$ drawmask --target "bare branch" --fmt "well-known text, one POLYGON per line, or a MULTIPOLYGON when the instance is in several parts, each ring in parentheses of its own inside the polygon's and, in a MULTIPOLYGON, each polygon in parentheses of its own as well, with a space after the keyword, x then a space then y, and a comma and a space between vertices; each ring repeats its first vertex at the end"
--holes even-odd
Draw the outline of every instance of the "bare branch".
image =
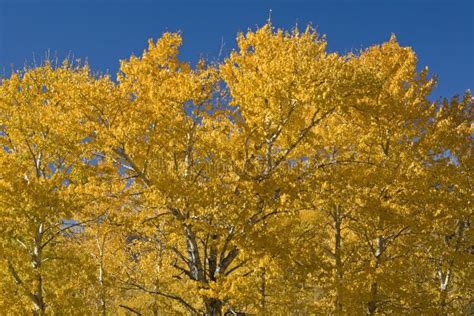
POLYGON ((199 314, 198 310, 197 310, 183 299, 180 297, 176 295, 165 293, 160 291, 152 290, 146 288, 138 284, 132 283, 127 283, 137 289, 138 289, 150 294, 153 294, 165 297, 171 299, 175 300, 180 303, 185 307, 192 312, 196 314, 199 314))
POLYGON ((87 224, 88 223, 97 221, 99 218, 103 216, 103 214, 102 214, 97 217, 83 222, 79 222, 72 225, 70 225, 61 229, 60 229, 56 232, 47 240, 39 247, 42 249, 46 246, 63 232, 68 230, 72 228, 87 224))
POLYGON ((121 307, 137 315, 140 315, 141 316, 142 314, 136 310, 128 306, 121 304, 118 306, 121 307))

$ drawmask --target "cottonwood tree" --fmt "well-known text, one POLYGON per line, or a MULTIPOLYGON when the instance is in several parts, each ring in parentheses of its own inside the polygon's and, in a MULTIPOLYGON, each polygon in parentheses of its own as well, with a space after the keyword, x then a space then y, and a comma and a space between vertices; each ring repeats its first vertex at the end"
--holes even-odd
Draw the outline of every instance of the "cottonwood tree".
POLYGON ((312 29, 283 31, 269 24, 237 36, 237 48, 221 62, 211 63, 201 60, 194 66, 178 59, 181 35, 166 33, 156 42, 150 40, 143 54, 121 62, 117 79, 92 75, 87 67, 43 65, 11 76, 0 84, 0 213, 1 289, 0 303, 11 313, 60 313, 157 315, 161 313, 222 315, 265 314, 377 314, 388 313, 447 314, 468 311, 472 294, 472 183, 472 95, 443 102, 432 102, 428 99, 435 82, 425 69, 418 71, 414 50, 399 45, 395 38, 355 54, 340 55, 326 51, 326 40, 312 29))
POLYGON ((2 149, 0 153, 0 222, 2 290, 8 294, 2 296, 2 304, 11 312, 22 313, 31 310, 39 316, 69 304, 80 310, 80 300, 73 291, 80 293, 82 275, 78 266, 74 265, 81 253, 70 251, 74 247, 68 243, 87 221, 92 220, 84 211, 94 201, 101 198, 101 192, 95 180, 84 186, 89 177, 98 177, 100 170, 87 162, 93 153, 87 138, 91 136, 91 123, 83 112, 82 94, 92 93, 97 85, 96 79, 91 76, 87 67, 70 66, 67 62, 57 67, 48 62, 42 66, 16 73, 1 82, 0 91, 0 142, 2 149))

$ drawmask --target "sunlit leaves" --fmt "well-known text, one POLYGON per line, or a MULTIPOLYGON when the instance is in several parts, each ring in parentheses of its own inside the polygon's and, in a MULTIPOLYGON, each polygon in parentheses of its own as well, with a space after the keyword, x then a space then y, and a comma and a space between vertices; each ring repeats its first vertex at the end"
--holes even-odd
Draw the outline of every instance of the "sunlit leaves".
POLYGON ((87 66, 49 63, 13 74, 1 82, 0 91, 0 305, 12 314, 122 314, 126 313, 221 314, 410 314, 461 313, 471 304, 472 254, 472 94, 432 103, 428 97, 435 84, 426 68, 418 72, 416 55, 411 48, 402 47, 393 36, 386 42, 355 53, 341 55, 327 51, 326 39, 312 29, 285 31, 268 25, 237 35, 237 48, 219 64, 200 61, 195 65, 179 60, 181 34, 166 33, 156 41, 150 40, 143 54, 121 61, 116 81, 107 76, 93 76, 87 66))

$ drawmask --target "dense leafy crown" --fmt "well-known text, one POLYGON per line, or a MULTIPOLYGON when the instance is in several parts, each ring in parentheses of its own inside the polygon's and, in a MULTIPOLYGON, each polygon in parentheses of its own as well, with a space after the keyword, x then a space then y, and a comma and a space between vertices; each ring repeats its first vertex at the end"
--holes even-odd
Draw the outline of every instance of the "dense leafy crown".
POLYGON ((237 36, 237 47, 224 61, 209 63, 201 59, 195 67, 178 59, 181 35, 168 33, 148 46, 141 56, 121 62, 117 80, 91 74, 87 66, 45 64, 14 73, 0 82, 0 308, 6 314, 108 315, 203 314, 212 315, 427 314, 474 313, 472 202, 473 97, 468 91, 464 96, 432 102, 428 97, 435 85, 426 68, 418 72, 416 55, 409 47, 401 47, 393 35, 388 42, 345 56, 326 51, 326 40, 309 27, 304 30, 275 30, 270 24, 237 36))

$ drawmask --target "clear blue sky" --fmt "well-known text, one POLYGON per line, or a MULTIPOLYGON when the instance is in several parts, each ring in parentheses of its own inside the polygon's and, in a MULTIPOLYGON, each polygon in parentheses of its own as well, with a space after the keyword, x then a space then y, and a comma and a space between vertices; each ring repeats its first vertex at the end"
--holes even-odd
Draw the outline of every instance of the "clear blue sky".
POLYGON ((289 29, 296 24, 303 26, 311 21, 321 34, 326 34, 330 50, 343 53, 357 50, 387 40, 393 31, 402 45, 412 46, 418 55, 420 68, 427 65, 431 72, 439 76, 439 84, 433 97, 461 94, 468 88, 474 88, 474 0, 429 0, 317 1, 289 0, 271 1, 257 0, 251 1, 221 0, 194 1, 100 0, 0 0, 0 72, 8 74, 11 68, 19 69, 27 62, 32 63, 34 53, 38 61, 48 51, 62 59, 71 54, 78 58, 87 59, 93 70, 115 74, 118 67, 118 60, 128 58, 131 53, 140 54, 146 46, 148 37, 156 39, 165 31, 182 31, 184 41, 181 57, 194 63, 201 56, 216 61, 223 40, 225 54, 235 46, 235 37, 238 32, 264 24, 271 8, 273 25, 289 29))

